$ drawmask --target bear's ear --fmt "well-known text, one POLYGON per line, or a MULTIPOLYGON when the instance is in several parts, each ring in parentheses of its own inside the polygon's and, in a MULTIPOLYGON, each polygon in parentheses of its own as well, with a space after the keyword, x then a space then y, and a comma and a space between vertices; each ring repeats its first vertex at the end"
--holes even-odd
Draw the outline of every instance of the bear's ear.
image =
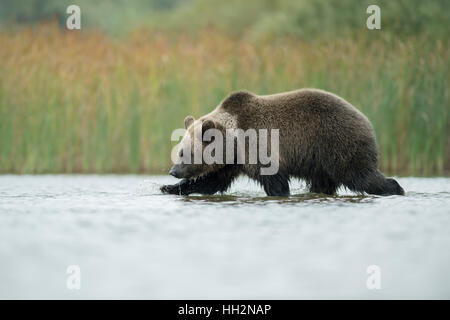
POLYGON ((215 123, 211 120, 205 120, 204 122, 203 120, 202 127, 202 134, 204 134, 208 129, 212 129, 215 128, 215 123))
POLYGON ((188 116, 184 119, 184 124, 186 130, 194 121, 195 120, 193 116, 190 115, 188 116))

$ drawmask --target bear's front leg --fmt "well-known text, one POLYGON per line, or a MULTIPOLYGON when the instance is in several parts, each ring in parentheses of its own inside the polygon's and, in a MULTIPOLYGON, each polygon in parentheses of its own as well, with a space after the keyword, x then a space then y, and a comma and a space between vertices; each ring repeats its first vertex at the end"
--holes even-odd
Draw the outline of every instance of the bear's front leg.
POLYGON ((259 176, 257 180, 263 187, 265 191, 268 196, 290 196, 289 180, 289 176, 280 172, 274 175, 264 175, 259 176))
POLYGON ((182 179, 179 183, 172 185, 163 185, 160 189, 163 193, 181 195, 188 195, 193 193, 197 193, 201 194, 208 195, 214 194, 218 192, 222 192, 226 191, 238 174, 238 171, 233 169, 224 168, 216 172, 210 173, 204 176, 200 177, 196 179, 182 179))
POLYGON ((194 193, 204 194, 208 195, 213 194, 219 191, 217 187, 219 185, 211 179, 199 179, 195 180, 183 179, 181 181, 173 185, 164 185, 159 189, 164 193, 178 195, 188 195, 194 193))
POLYGON ((163 185, 160 189, 163 193, 170 194, 180 195, 184 195, 189 194, 185 192, 189 189, 188 187, 189 181, 186 179, 184 179, 179 182, 175 184, 171 185, 163 185))

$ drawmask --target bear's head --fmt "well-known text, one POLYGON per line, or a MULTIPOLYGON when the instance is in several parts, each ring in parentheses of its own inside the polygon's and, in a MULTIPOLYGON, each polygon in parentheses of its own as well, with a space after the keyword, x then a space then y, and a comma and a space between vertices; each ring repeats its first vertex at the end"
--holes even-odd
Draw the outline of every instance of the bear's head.
POLYGON ((177 178, 195 179, 220 169, 224 167, 224 131, 221 125, 210 118, 204 117, 196 120, 191 116, 187 116, 184 121, 186 131, 178 147, 175 163, 171 169, 169 174, 177 178))

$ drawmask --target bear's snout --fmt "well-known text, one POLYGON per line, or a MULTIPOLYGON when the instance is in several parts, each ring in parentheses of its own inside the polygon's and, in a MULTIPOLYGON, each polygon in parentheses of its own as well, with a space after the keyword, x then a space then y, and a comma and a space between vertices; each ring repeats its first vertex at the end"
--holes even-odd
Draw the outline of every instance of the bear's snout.
POLYGON ((181 178, 181 172, 180 167, 179 165, 175 165, 170 169, 169 174, 175 177, 176 178, 181 178))

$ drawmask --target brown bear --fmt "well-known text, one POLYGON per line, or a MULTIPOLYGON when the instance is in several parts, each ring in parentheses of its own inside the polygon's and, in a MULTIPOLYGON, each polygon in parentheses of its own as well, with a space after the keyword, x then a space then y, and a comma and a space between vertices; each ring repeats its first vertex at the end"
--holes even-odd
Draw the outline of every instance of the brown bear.
MULTIPOLYGON (((171 175, 182 179, 179 183, 172 185, 165 185, 160 188, 163 193, 186 195, 194 193, 209 194, 226 191, 233 181, 242 173, 260 183, 268 196, 289 196, 289 179, 293 177, 305 180, 311 192, 333 195, 341 185, 355 192, 379 195, 404 195, 404 189, 393 179, 387 178, 377 169, 377 145, 374 131, 368 119, 358 110, 345 100, 332 93, 316 89, 301 89, 290 92, 260 96, 244 91, 233 93, 223 100, 215 110, 197 120, 190 116, 185 119, 186 132, 181 144, 178 160, 170 171, 171 175), (194 136, 194 127, 202 127, 201 132, 202 137, 211 128, 218 130, 228 139, 232 139, 225 132, 229 129, 268 129, 278 129, 279 146, 277 151, 278 167, 277 173, 266 175, 261 174, 261 168, 265 166, 260 161, 256 163, 240 162, 236 160, 236 145, 233 150, 234 162, 225 161, 207 164, 203 161, 199 163, 185 163, 179 160, 183 155, 183 150, 193 153, 196 147, 191 148, 196 140, 194 136)), ((203 149, 209 145, 208 139, 202 139, 200 145, 203 149)), ((222 150, 223 158, 227 156, 228 149, 222 150)), ((248 147, 250 142, 245 142, 248 147)))

